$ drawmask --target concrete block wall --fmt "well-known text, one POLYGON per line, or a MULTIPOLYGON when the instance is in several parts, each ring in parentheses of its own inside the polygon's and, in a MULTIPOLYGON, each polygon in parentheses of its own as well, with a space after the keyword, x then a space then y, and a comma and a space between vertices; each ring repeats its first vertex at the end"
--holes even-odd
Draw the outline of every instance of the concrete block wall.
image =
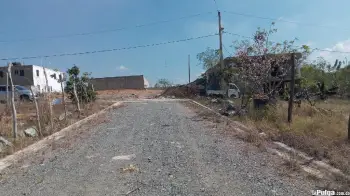
POLYGON ((128 89, 143 89, 145 88, 144 84, 144 79, 143 75, 140 75, 136 76, 129 76, 115 77, 95 78, 90 81, 94 85, 94 89, 98 91, 101 90, 109 90, 128 89))
MULTIPOLYGON (((13 83, 16 85, 26 86, 27 87, 33 85, 33 78, 32 67, 30 66, 13 66, 11 76, 12 74, 13 83), (20 74, 20 73, 22 70, 24 74, 22 77, 20 74)), ((7 67, 0 67, 0 85, 6 85, 6 79, 7 67)))

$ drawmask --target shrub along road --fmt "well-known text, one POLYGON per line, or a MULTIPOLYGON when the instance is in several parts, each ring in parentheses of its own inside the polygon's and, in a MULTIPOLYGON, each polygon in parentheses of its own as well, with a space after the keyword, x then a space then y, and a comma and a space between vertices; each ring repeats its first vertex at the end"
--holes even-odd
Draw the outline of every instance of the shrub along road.
POLYGON ((310 195, 311 190, 316 188, 309 181, 300 176, 288 177, 282 174, 278 168, 281 163, 266 152, 260 151, 239 140, 224 134, 220 127, 214 128, 207 122, 203 121, 193 112, 178 102, 165 102, 146 101, 142 103, 127 103, 125 107, 112 110, 107 116, 109 120, 85 130, 74 136, 68 137, 60 140, 50 148, 31 157, 14 166, 3 171, 0 177, 0 192, 2 196, 27 195, 127 195, 238 195, 310 195))

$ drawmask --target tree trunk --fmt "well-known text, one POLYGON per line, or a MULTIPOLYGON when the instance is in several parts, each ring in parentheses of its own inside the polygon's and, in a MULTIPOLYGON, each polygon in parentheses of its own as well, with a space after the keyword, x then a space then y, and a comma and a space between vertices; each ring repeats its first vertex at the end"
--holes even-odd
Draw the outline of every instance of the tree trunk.
POLYGON ((17 118, 15 104, 15 91, 13 82, 12 78, 11 71, 12 64, 10 62, 8 65, 8 74, 10 82, 11 88, 11 98, 12 114, 12 119, 13 125, 12 129, 13 133, 13 136, 16 140, 18 132, 17 131, 17 118))
POLYGON ((73 90, 76 101, 77 107, 79 113, 80 115, 80 106, 79 99, 77 94, 75 81, 73 81, 73 90))
POLYGON ((41 127, 40 118, 39 110, 36 98, 33 91, 33 87, 31 86, 30 88, 31 92, 34 97, 33 98, 36 110, 37 122, 38 129, 40 137, 41 137, 43 136, 41 127))
POLYGON ((91 82, 91 87, 93 92, 95 92, 94 87, 94 86, 91 82))
POLYGON ((62 93, 62 101, 64 106, 65 116, 65 121, 67 121, 67 111, 65 99, 65 94, 63 86, 63 81, 60 81, 62 93))
POLYGON ((47 93, 46 98, 49 108, 49 112, 50 122, 51 129, 50 133, 52 133, 54 129, 53 121, 52 106, 51 99, 51 95, 48 84, 48 80, 47 73, 45 67, 43 67, 45 79, 46 81, 46 88, 47 92, 45 93, 47 93))

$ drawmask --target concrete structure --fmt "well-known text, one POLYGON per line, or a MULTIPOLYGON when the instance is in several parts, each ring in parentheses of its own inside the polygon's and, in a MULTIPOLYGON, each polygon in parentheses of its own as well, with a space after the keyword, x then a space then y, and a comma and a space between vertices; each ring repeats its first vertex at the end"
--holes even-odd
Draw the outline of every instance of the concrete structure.
MULTIPOLYGON (((30 85, 35 87, 35 91, 40 92, 46 92, 46 89, 50 92, 61 92, 61 86, 58 80, 60 77, 64 77, 64 73, 63 72, 55 71, 51 69, 46 68, 46 70, 48 78, 48 87, 46 88, 46 83, 43 67, 35 65, 28 65, 14 64, 12 68, 12 76, 14 84, 24 86, 30 89, 30 85)), ((0 85, 6 85, 6 80, 7 66, 2 66, 4 67, 0 67, 0 85)))
POLYGON ((145 79, 143 75, 138 75, 136 76, 129 76, 113 77, 97 78, 93 78, 90 82, 94 85, 94 89, 97 90, 108 90, 127 89, 143 89, 148 88, 149 85, 147 80, 145 79))

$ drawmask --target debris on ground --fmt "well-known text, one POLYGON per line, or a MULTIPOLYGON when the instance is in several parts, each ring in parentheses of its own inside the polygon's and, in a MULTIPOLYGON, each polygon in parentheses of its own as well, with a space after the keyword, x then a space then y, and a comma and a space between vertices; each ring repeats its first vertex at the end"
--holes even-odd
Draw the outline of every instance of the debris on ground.
POLYGON ((52 105, 55 105, 62 104, 63 100, 62 98, 56 98, 52 101, 52 105))
POLYGON ((24 134, 29 137, 36 137, 37 135, 37 131, 34 127, 30 127, 32 128, 29 128, 25 130, 24 129, 24 134))
POLYGON ((129 173, 134 172, 136 171, 136 172, 140 170, 135 166, 132 164, 130 164, 130 165, 124 168, 122 168, 122 172, 126 173, 127 172, 131 172, 129 173))
POLYGON ((0 152, 2 152, 5 148, 9 146, 13 146, 11 142, 10 142, 4 138, 0 136, 0 152))
POLYGON ((211 102, 214 103, 218 103, 218 99, 212 99, 211 102))
MULTIPOLYGON (((65 113, 64 113, 60 115, 59 118, 60 121, 64 120, 65 116, 65 113)), ((67 116, 69 116, 73 114, 71 112, 67 112, 67 116)))
POLYGON ((200 89, 195 85, 182 85, 180 86, 176 86, 167 88, 161 95, 161 96, 168 97, 173 97, 173 96, 177 98, 187 98, 196 97, 200 92, 199 93, 200 89))

